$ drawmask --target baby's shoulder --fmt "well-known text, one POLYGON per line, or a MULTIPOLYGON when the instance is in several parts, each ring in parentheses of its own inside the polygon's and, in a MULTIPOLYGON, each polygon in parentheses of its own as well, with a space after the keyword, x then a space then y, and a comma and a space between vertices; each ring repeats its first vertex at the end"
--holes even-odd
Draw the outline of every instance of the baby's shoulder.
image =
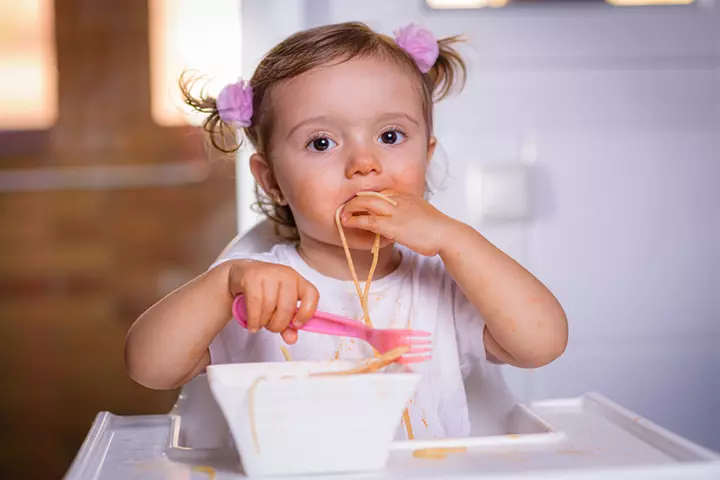
POLYGON ((230 249, 222 254, 212 265, 210 269, 225 262, 233 260, 252 260, 283 265, 290 265, 290 261, 288 249, 296 247, 294 245, 286 244, 279 244, 272 246, 268 251, 249 251, 246 249, 230 249))

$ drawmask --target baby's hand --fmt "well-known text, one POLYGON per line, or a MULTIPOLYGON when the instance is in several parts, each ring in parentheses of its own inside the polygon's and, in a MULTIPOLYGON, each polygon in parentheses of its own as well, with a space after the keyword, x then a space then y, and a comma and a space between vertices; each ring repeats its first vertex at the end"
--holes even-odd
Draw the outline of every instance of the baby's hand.
POLYGON ((297 329, 288 328, 291 323, 296 326, 301 326, 310 319, 317 309, 319 294, 317 288, 291 268, 281 265, 257 261, 248 261, 232 265, 229 274, 229 288, 232 295, 244 294, 247 307, 248 321, 248 330, 253 333, 263 328, 275 333, 280 333, 286 343, 291 344, 297 342, 297 329), (299 300, 301 302, 299 310, 297 304, 299 300))
POLYGON ((452 228, 455 221, 438 210, 424 199, 418 196, 409 194, 395 194, 391 192, 382 192, 396 202, 398 206, 393 206, 385 200, 376 196, 357 196, 348 202, 342 212, 341 218, 343 226, 369 231, 405 246, 422 255, 429 256, 435 255, 439 252, 443 242, 452 236, 447 233, 452 228))

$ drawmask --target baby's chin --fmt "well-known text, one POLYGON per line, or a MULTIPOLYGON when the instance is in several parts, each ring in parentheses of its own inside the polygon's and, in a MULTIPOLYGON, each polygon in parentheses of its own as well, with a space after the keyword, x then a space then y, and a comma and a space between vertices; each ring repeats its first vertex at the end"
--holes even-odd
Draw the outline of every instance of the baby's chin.
MULTIPOLYGON (((376 234, 362 230, 345 228, 345 234, 350 250, 359 250, 370 251, 374 245, 376 234)), ((386 238, 382 237, 380 239, 380 248, 383 248, 391 244, 392 242, 386 238)), ((338 237, 338 244, 341 244, 338 237)))

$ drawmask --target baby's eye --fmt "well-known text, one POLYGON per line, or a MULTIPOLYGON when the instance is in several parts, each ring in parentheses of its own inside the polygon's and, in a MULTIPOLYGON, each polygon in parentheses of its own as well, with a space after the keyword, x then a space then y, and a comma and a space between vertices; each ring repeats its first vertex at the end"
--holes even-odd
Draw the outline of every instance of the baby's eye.
POLYGON ((400 131, 396 129, 392 129, 382 133, 378 140, 382 143, 388 145, 395 145, 401 143, 406 137, 406 135, 400 131))
POLYGON ((307 148, 308 148, 312 151, 318 152, 322 152, 327 151, 337 146, 337 143, 327 137, 320 137, 313 139, 307 144, 307 148))

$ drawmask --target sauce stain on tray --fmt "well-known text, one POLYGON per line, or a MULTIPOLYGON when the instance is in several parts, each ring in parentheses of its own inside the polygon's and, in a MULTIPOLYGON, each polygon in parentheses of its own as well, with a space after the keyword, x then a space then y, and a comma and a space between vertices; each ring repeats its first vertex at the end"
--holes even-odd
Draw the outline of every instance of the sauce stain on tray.
POLYGON ((468 449, 465 447, 438 447, 434 448, 429 448, 414 450, 412 455, 416 458, 427 459, 445 459, 449 455, 453 454, 466 453, 468 449))
POLYGON ((206 466, 196 466, 192 468, 193 471, 207 474, 210 480, 214 480, 216 479, 216 475, 215 471, 212 467, 206 466))

